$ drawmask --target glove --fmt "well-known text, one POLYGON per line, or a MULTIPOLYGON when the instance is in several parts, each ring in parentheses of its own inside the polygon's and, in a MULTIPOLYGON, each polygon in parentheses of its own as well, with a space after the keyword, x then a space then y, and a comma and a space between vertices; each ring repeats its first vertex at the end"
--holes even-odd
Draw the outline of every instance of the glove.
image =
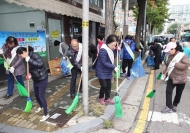
POLYGON ((9 71, 12 73, 14 73, 15 68, 14 67, 10 67, 9 71))
POLYGON ((0 54, 3 54, 4 53, 2 48, 1 50, 0 48, 0 54))
POLYGON ((31 59, 30 58, 28 55, 25 59, 26 63, 27 62, 31 59))
POLYGON ((119 51, 121 50, 119 46, 116 46, 116 50, 119 51))
POLYGON ((82 73, 82 66, 80 69, 82 73))
POLYGON ((29 72, 26 76, 26 79, 29 80, 30 80, 32 76, 31 75, 29 72))
POLYGON ((141 49, 139 49, 139 52, 141 52, 141 49))
POLYGON ((58 60, 60 58, 56 57, 55 60, 58 60))
POLYGON ((162 63, 163 66, 165 64, 163 60, 162 63))
POLYGON ((116 73, 118 70, 118 68, 116 66, 114 70, 115 70, 116 73))

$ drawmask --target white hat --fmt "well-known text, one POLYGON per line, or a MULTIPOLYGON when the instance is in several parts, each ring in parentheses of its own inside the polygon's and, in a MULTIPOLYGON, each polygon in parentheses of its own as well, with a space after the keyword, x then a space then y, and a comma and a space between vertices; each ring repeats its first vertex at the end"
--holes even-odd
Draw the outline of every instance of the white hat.
POLYGON ((168 52, 172 49, 177 47, 177 44, 173 42, 169 42, 166 46, 166 50, 165 48, 164 52, 168 52))

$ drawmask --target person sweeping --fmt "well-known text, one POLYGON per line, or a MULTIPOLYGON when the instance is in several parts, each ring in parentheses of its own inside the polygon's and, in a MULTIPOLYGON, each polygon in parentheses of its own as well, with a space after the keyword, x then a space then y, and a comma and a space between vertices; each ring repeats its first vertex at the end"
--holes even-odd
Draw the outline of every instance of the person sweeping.
POLYGON ((29 71, 32 77, 34 89, 35 96, 38 103, 40 107, 35 111, 37 113, 41 111, 43 108, 44 114, 40 121, 45 121, 49 116, 47 109, 47 103, 45 98, 45 94, 47 86, 48 78, 48 73, 45 66, 43 61, 41 57, 38 54, 34 53, 34 52, 33 48, 29 46, 28 49, 29 53, 27 53, 27 49, 24 47, 19 47, 16 52, 19 56, 25 59, 25 61, 29 63, 29 71))
POLYGON ((117 42, 117 36, 113 35, 109 35, 106 41, 106 44, 103 44, 99 52, 98 58, 97 60, 96 71, 96 75, 99 79, 100 86, 101 86, 99 94, 99 101, 101 105, 110 104, 114 104, 114 102, 110 99, 111 85, 111 80, 113 76, 112 73, 113 70, 118 71, 118 69, 114 64, 114 55, 113 50, 115 49, 117 42))
POLYGON ((166 66, 168 67, 164 70, 164 74, 167 70, 168 71, 168 75, 166 79, 167 80, 166 93, 166 107, 160 112, 165 113, 169 113, 176 112, 177 110, 177 105, 179 104, 182 94, 183 90, 184 90, 187 79, 188 68, 190 65, 188 59, 188 57, 184 54, 181 46, 180 45, 173 42, 169 42, 171 43, 168 43, 164 52, 169 52, 168 62, 166 66), (173 90, 176 86, 176 94, 173 103, 172 102, 172 96, 173 90))
POLYGON ((24 84, 22 76, 23 75, 26 73, 25 67, 24 60, 21 58, 16 54, 16 50, 20 47, 16 38, 11 36, 10 36, 6 39, 6 43, 7 44, 3 45, 2 49, 0 49, 0 56, 6 59, 5 63, 4 61, 4 66, 6 70, 6 74, 8 75, 8 85, 7 92, 5 96, 3 96, 4 99, 8 99, 13 96, 14 84, 14 80, 16 79, 19 83, 20 84, 24 87, 24 84))

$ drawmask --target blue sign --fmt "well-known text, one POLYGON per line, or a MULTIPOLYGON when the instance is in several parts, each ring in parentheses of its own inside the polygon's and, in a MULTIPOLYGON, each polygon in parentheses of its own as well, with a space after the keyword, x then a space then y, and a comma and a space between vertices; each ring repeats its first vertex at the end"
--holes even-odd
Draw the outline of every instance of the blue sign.
POLYGON ((20 46, 21 46, 25 47, 26 45, 27 44, 33 47, 34 48, 34 52, 36 52, 41 56, 43 57, 47 55, 46 50, 46 36, 45 31, 31 32, 12 32, 4 31, 0 31, 0 47, 2 47, 5 43, 7 37, 12 36, 16 38, 20 46))

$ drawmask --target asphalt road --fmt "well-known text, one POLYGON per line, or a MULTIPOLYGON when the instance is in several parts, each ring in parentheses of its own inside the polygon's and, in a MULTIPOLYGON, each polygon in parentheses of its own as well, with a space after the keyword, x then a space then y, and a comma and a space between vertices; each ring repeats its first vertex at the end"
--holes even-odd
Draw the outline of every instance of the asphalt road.
MULTIPOLYGON (((181 102, 179 104, 177 108, 177 112, 176 113, 166 114, 161 114, 160 112, 165 106, 165 96, 166 84, 164 81, 156 92, 154 99, 153 97, 150 104, 149 115, 144 132, 145 133, 188 133, 190 132, 190 79, 188 79, 188 81, 186 85, 181 98, 181 102)), ((175 95, 175 90, 174 88, 173 95, 173 99, 175 95)), ((188 77, 190 77, 190 69, 188 72, 188 77)), ((155 75, 158 75, 159 71, 157 71, 155 75)), ((158 81, 159 80, 155 81, 158 82, 158 81)))

